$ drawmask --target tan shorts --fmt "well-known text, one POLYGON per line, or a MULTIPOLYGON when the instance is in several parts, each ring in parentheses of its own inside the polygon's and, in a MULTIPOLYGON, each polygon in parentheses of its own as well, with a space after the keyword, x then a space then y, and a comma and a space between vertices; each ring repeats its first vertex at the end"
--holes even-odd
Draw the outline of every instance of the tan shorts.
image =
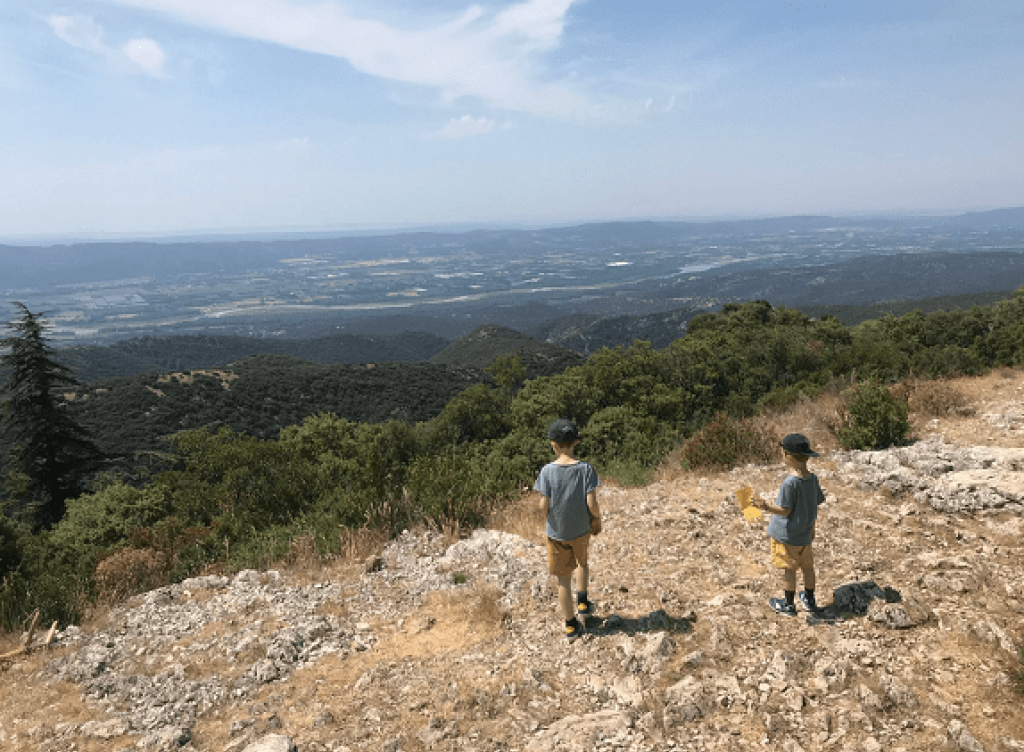
POLYGON ((563 577, 570 576, 577 567, 586 566, 588 562, 588 550, 591 534, 588 533, 571 541, 560 541, 547 537, 547 544, 549 573, 557 577, 563 577))
POLYGON ((810 544, 803 546, 791 546, 780 542, 774 539, 770 539, 770 549, 772 565, 781 569, 811 569, 814 565, 812 547, 810 544))

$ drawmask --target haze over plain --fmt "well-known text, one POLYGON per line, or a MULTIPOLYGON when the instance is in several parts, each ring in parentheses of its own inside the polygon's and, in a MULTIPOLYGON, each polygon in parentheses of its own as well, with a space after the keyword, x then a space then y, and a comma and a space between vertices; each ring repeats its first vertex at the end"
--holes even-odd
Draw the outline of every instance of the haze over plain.
POLYGON ((826 4, 553 0, 485 3, 341 0, 89 0, 6 0, 0 17, 0 240, 300 229, 385 228, 445 224, 535 224, 633 218, 696 218, 824 213, 942 213, 1024 205, 1024 51, 1024 6, 1014 0, 880 0, 826 4))

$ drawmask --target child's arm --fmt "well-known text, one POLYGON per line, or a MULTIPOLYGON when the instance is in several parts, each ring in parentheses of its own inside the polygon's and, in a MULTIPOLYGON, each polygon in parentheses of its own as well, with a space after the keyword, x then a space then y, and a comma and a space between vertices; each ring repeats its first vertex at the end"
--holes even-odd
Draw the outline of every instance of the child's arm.
POLYGON ((791 511, 776 504, 772 504, 760 498, 752 499, 752 506, 769 513, 784 517, 788 517, 791 511))
POLYGON ((541 495, 539 507, 542 515, 546 519, 549 513, 550 507, 550 498, 547 496, 541 495))
POLYGON ((598 536, 602 530, 602 522, 601 513, 597 498, 597 489, 587 494, 587 505, 591 518, 591 533, 598 536))

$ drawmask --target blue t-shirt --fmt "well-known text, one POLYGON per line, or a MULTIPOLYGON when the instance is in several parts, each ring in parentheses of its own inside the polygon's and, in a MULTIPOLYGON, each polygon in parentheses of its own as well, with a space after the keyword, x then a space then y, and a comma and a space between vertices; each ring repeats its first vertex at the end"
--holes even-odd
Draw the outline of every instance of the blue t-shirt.
POLYGON ((572 541, 590 532, 590 517, 586 496, 599 486, 599 480, 596 472, 591 464, 582 461, 569 465, 563 465, 552 463, 545 465, 539 473, 534 489, 550 500, 546 531, 549 538, 562 541, 572 541))
POLYGON ((812 473, 804 479, 794 475, 787 476, 780 487, 776 502, 777 506, 791 510, 788 516, 772 515, 767 528, 767 534, 772 538, 787 545, 802 546, 812 544, 818 507, 825 499, 816 476, 812 473))

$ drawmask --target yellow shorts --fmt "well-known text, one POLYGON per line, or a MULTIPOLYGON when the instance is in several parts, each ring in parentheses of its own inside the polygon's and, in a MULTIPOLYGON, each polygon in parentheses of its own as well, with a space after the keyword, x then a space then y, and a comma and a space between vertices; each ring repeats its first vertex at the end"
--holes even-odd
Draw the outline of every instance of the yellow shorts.
POLYGON ((560 541, 547 537, 547 545, 549 573, 557 577, 563 577, 570 576, 577 567, 586 566, 588 562, 588 548, 591 535, 589 533, 570 541, 560 541))
POLYGON ((781 569, 808 569, 814 565, 812 547, 810 544, 803 546, 791 546, 770 538, 770 549, 772 565, 781 569))

